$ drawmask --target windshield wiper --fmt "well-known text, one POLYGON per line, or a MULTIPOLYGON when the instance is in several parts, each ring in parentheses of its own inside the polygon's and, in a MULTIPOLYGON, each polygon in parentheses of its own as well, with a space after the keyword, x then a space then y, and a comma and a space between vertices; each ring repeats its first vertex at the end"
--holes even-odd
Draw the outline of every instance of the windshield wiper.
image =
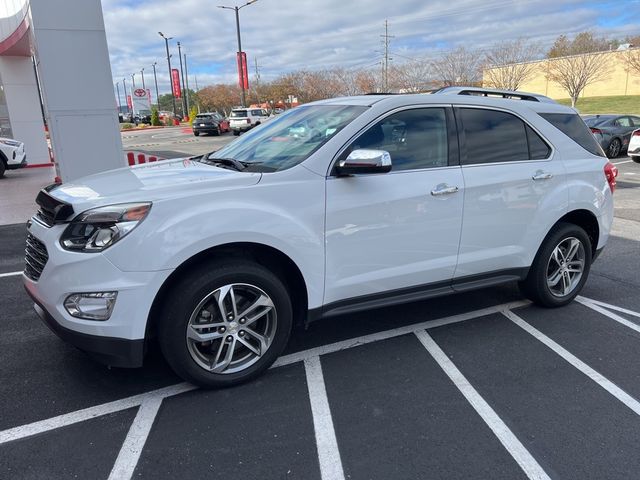
POLYGON ((244 162, 231 158, 210 158, 209 156, 216 152, 212 152, 201 156, 203 157, 199 160, 203 163, 220 166, 229 167, 237 171, 244 171, 247 167, 248 163, 244 162))

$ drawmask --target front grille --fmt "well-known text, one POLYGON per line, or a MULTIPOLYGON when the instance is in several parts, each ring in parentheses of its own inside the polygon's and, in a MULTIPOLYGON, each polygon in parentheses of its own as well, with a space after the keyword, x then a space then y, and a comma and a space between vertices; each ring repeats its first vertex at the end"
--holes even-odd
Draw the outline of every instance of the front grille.
POLYGON ((48 253, 46 247, 42 242, 28 232, 26 241, 25 258, 25 268, 24 272, 27 277, 34 281, 38 281, 48 260, 48 253))

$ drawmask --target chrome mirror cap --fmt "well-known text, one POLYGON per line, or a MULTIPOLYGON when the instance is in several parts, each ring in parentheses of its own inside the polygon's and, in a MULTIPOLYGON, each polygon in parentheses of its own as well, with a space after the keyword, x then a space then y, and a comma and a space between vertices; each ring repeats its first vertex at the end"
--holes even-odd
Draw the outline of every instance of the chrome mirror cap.
POLYGON ((341 175, 365 174, 378 173, 386 173, 392 170, 392 161, 389 152, 383 150, 365 149, 358 149, 351 152, 346 159, 340 160, 336 166, 336 174, 341 175))

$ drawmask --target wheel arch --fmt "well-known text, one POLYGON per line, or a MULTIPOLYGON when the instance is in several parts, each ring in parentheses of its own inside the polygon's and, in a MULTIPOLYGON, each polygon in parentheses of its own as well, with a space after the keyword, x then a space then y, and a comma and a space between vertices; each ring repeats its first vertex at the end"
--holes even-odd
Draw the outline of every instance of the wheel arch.
POLYGON ((570 223, 581 227, 587 234, 591 242, 592 252, 592 257, 595 256, 600 236, 600 227, 596 215, 592 212, 585 209, 578 209, 567 213, 558 220, 549 231, 550 233, 559 223, 570 223))
POLYGON ((192 266, 208 261, 233 257, 253 260, 275 273, 285 284, 291 296, 294 319, 298 324, 306 323, 308 308, 308 293, 306 281, 298 265, 287 255, 278 249, 264 244, 249 242, 236 242, 216 246, 197 253, 180 264, 164 282, 156 294, 148 314, 145 338, 154 336, 158 317, 167 296, 167 292, 187 274, 192 266))

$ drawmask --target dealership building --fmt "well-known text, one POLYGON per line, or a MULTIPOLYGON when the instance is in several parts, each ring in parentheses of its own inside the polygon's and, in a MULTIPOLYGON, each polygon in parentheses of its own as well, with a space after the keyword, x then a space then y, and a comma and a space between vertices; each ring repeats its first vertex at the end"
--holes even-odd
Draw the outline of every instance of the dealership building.
POLYGON ((101 4, 100 0, 1 0, 0 5, 0 136, 24 141, 29 164, 40 164, 50 162, 50 155, 45 134, 45 119, 50 135, 52 155, 56 162, 59 175, 66 181, 97 172, 120 167, 125 165, 120 134, 101 4))

